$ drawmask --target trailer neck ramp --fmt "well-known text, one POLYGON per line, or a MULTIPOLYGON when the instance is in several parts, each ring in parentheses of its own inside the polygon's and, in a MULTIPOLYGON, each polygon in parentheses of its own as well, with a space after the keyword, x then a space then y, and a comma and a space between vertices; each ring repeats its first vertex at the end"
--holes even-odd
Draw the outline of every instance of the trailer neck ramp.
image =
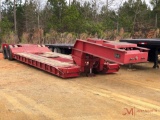
POLYGON ((137 45, 135 44, 127 43, 123 43, 110 41, 90 38, 85 41, 86 40, 77 40, 73 48, 72 49, 72 56, 75 63, 81 67, 81 71, 83 72, 87 70, 89 70, 91 74, 93 70, 100 72, 100 71, 108 73, 117 72, 119 69, 119 64, 123 65, 124 64, 132 64, 144 62, 147 62, 148 53, 148 49, 144 48, 137 47, 137 45))

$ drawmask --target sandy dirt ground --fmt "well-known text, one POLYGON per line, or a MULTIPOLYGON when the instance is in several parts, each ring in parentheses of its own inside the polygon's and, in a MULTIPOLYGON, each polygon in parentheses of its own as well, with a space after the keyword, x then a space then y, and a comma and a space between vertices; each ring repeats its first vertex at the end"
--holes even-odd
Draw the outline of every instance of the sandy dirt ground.
POLYGON ((15 61, 4 60, 0 53, 0 120, 160 120, 160 69, 152 69, 152 63, 146 63, 134 65, 134 69, 129 70, 127 66, 122 66, 119 72, 115 74, 101 75, 97 75, 94 77, 88 77, 82 76, 77 78, 69 79, 62 79, 60 78, 19 62, 15 61))

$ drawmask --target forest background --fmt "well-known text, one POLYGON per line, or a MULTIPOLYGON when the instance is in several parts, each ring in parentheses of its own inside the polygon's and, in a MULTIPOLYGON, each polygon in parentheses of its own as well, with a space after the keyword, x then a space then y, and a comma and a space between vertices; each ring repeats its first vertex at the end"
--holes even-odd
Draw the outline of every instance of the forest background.
POLYGON ((119 4, 114 5, 115 0, 106 0, 105 2, 101 0, 91 0, 85 1, 79 0, 75 0, 67 2, 66 0, 46 0, 45 4, 38 0, 6 0, 2 1, 0 0, 0 44, 5 43, 29 43, 42 44, 65 43, 74 43, 76 39, 85 39, 89 37, 101 38, 102 39, 117 40, 125 38, 156 38, 160 37, 160 31, 159 33, 160 23, 160 0, 150 0, 150 7, 146 2, 142 0, 130 0, 126 1, 122 0, 118 0, 119 4))

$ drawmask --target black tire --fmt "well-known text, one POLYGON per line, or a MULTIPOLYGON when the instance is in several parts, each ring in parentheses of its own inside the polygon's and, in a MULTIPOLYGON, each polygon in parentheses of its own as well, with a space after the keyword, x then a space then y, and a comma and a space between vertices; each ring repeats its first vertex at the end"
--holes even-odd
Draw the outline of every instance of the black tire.
POLYGON ((65 54, 65 50, 63 49, 61 49, 61 53, 64 54, 65 54))
POLYGON ((5 46, 2 51, 3 53, 4 60, 5 59, 7 59, 7 50, 6 46, 5 46))
POLYGON ((9 60, 13 60, 12 53, 10 48, 12 47, 10 46, 8 46, 7 55, 8 53, 8 58, 9 60))

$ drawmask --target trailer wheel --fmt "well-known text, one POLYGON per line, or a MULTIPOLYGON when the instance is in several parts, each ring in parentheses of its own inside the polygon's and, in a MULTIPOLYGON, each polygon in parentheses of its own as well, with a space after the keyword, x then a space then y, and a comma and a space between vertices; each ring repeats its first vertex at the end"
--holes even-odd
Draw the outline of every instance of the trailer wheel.
POLYGON ((60 49, 60 53, 65 54, 65 53, 64 49, 60 49))
POLYGON ((7 50, 6 46, 5 46, 2 51, 3 53, 4 60, 5 59, 7 59, 7 50))
POLYGON ((13 60, 12 53, 10 48, 12 48, 11 44, 10 46, 9 44, 7 52, 8 56, 7 54, 9 60, 13 60))

